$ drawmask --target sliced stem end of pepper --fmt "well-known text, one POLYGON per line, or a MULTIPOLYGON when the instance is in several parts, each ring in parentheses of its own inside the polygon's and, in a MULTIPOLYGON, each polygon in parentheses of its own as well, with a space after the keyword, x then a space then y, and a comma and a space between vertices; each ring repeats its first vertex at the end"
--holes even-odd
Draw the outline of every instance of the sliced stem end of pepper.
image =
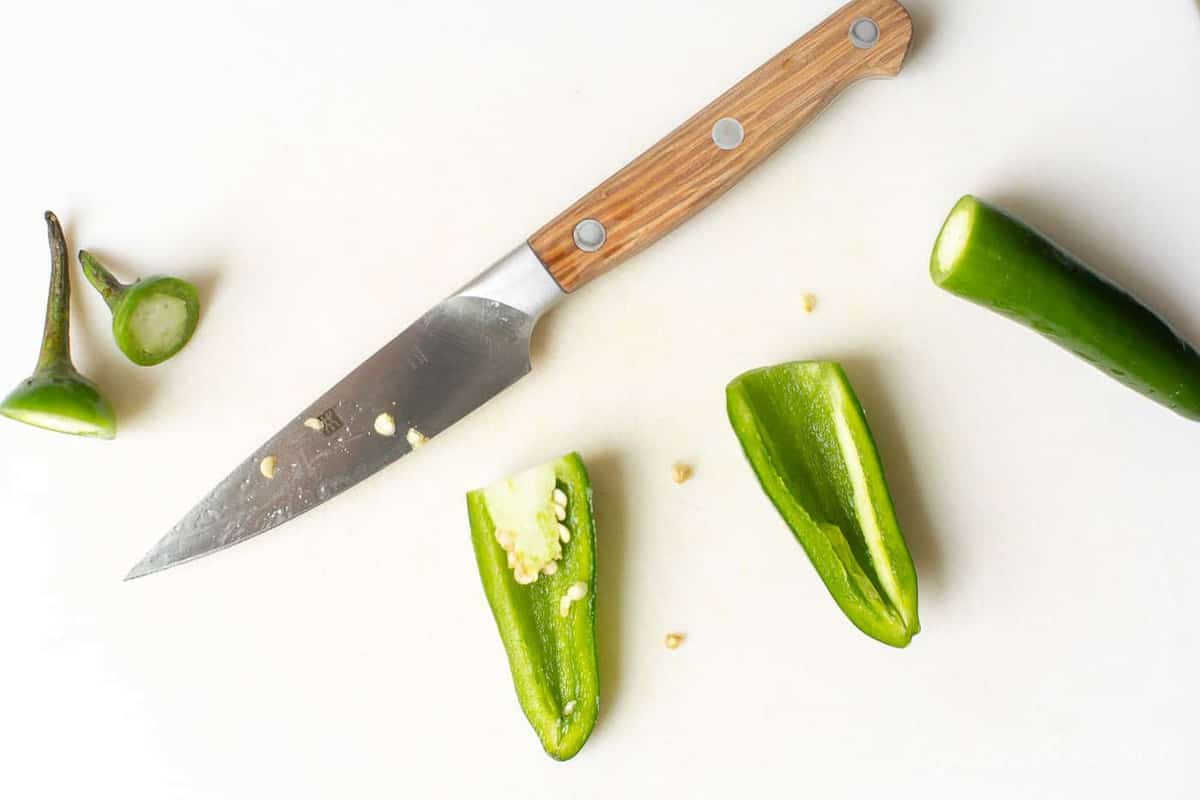
POLYGON ((112 439, 116 432, 116 419, 112 408, 95 384, 80 374, 73 366, 70 351, 70 305, 71 293, 66 242, 61 225, 52 211, 44 213, 51 256, 51 272, 43 336, 34 373, 15 387, 0 403, 0 414, 20 422, 53 431, 94 438, 112 439))

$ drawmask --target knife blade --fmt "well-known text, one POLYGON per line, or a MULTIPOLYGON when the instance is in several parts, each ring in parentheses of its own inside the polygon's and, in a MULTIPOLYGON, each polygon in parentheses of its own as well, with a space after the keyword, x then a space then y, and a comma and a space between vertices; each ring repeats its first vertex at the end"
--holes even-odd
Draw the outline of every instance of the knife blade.
POLYGON ((563 297, 661 238, 721 195, 853 83, 864 78, 898 75, 909 48, 913 29, 907 11, 894 0, 852 0, 550 222, 458 292, 439 303, 296 416, 241 463, 181 519, 127 574, 128 581, 226 548, 278 526, 345 491, 445 430, 530 371, 529 344, 537 319, 563 297))
POLYGON ((530 371, 529 348, 534 322, 564 294, 527 245, 523 244, 463 289, 439 303, 310 405, 243 461, 166 534, 125 577, 130 580, 228 547, 279 525, 333 497, 422 445, 530 371))

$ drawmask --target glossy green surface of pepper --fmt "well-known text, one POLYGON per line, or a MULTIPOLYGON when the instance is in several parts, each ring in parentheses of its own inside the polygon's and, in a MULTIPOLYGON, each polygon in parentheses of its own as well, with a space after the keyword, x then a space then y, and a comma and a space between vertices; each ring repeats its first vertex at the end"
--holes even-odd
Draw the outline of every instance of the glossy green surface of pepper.
POLYGON ((917 611, 917 577, 895 514, 882 466, 863 412, 841 365, 830 362, 795 362, 746 372, 727 386, 727 407, 731 424, 761 485, 803 548, 837 604, 855 625, 874 639, 903 648, 920 629, 917 611))

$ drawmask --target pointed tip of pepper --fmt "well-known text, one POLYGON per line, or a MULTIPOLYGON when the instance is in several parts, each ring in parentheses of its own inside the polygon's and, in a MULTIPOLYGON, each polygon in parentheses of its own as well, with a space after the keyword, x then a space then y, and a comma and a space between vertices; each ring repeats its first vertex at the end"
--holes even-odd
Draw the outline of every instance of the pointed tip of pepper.
POLYGON ((57 223, 57 218, 53 211, 48 210, 44 212, 44 218, 46 222, 51 223, 57 223))

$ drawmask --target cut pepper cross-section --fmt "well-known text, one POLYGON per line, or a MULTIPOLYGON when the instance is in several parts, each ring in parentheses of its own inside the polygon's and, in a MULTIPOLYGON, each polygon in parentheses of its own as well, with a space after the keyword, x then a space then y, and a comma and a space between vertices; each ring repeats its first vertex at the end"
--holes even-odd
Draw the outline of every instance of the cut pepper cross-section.
POLYGON ((898 525, 881 464, 863 412, 841 366, 830 362, 797 362, 746 372, 727 386, 727 406, 731 423, 763 488, 801 544, 836 602, 855 625, 873 638, 903 648, 920 629, 917 611, 917 582, 912 560, 898 525))
POLYGON ((156 275, 140 279, 129 285, 123 284, 88 251, 80 250, 79 257, 84 275, 103 297, 113 314, 112 332, 117 345, 131 361, 142 366, 151 366, 163 362, 181 350, 194 334, 199 315, 199 302, 196 288, 190 283, 173 277, 156 275))
POLYGON ((573 757, 587 740, 595 723, 599 701, 595 625, 595 540, 590 483, 582 459, 575 453, 518 474, 466 495, 472 540, 483 586, 505 648, 520 705, 548 754, 561 761, 573 757))

